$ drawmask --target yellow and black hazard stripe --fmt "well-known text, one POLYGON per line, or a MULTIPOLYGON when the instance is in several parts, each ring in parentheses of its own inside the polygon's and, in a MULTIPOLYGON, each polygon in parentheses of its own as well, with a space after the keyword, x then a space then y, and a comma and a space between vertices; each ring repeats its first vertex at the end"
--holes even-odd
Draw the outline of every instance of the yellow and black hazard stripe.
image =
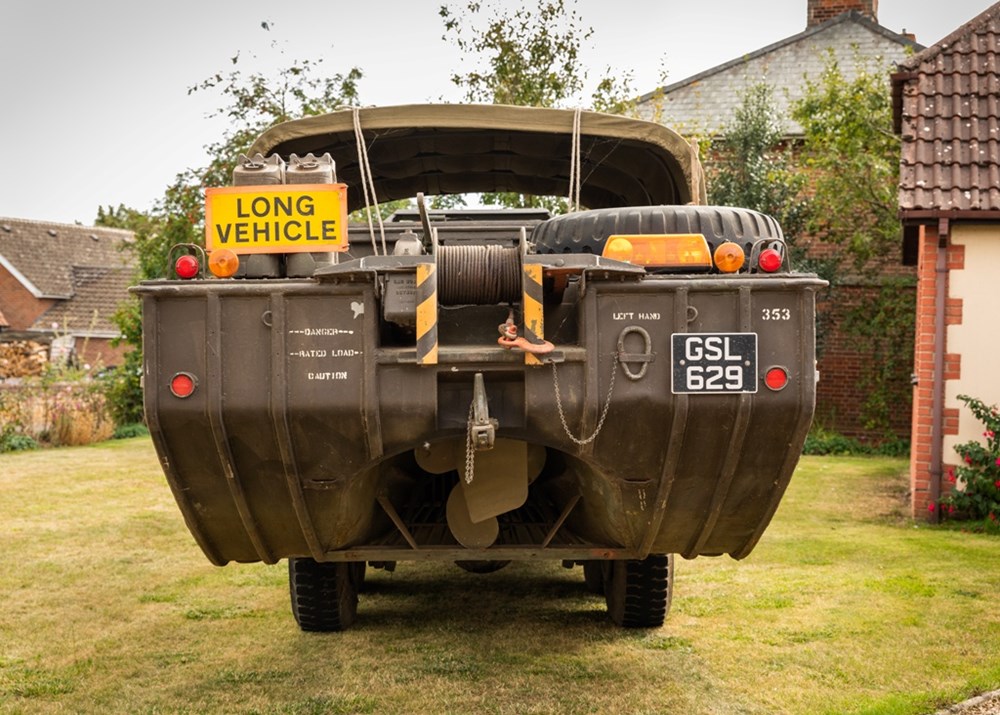
MULTIPOLYGON (((544 339, 543 291, 542 280, 544 267, 540 264, 530 264, 524 263, 523 268, 522 291, 523 295, 522 302, 526 341, 533 343, 541 343, 544 339)), ((525 351, 525 365, 542 365, 541 360, 535 355, 525 351)))
POLYGON ((422 263, 417 265, 416 282, 416 302, 417 332, 416 351, 417 363, 421 365, 434 365, 438 363, 438 312, 437 289, 437 266, 433 263, 422 263))

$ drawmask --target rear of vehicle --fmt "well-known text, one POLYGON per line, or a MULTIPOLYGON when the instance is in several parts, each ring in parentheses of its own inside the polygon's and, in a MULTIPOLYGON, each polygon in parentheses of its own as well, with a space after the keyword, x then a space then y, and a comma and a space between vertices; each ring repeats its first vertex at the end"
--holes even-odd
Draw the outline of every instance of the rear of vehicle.
POLYGON ((188 262, 189 279, 147 282, 135 289, 143 299, 147 417, 166 475, 191 532, 212 563, 289 560, 292 612, 306 630, 341 630, 353 623, 365 566, 393 569, 400 560, 449 560, 475 571, 489 571, 515 559, 551 559, 583 566, 588 588, 605 595, 612 620, 623 626, 659 626, 669 607, 674 554, 747 556, 761 537, 788 483, 811 420, 815 396, 814 293, 822 281, 790 272, 780 229, 769 217, 739 209, 701 206, 700 167, 684 140, 661 126, 605 115, 519 108, 450 106, 370 109, 280 124, 257 140, 260 156, 237 169, 235 186, 213 207, 207 227, 213 265, 235 248, 239 259, 216 278, 188 262), (381 227, 344 227, 346 207, 421 194, 508 190, 541 195, 567 193, 575 185, 587 209, 549 218, 543 211, 408 212, 381 227))

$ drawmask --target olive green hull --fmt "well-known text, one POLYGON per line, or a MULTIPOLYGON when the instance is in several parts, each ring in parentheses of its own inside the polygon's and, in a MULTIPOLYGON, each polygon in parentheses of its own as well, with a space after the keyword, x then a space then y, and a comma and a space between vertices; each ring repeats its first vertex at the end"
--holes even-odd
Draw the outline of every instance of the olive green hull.
POLYGON ((811 421, 815 401, 814 292, 823 283, 812 276, 711 277, 651 276, 629 281, 595 273, 584 281, 578 300, 547 315, 563 416, 557 403, 552 364, 526 365, 522 352, 503 349, 489 335, 507 312, 501 306, 458 308, 443 316, 437 364, 418 365, 415 347, 388 340, 380 320, 375 273, 341 283, 300 280, 149 282, 135 289, 144 302, 146 415, 165 474, 192 534, 212 563, 273 561, 297 555, 326 560, 642 558, 650 553, 747 556, 769 523, 792 474, 811 421), (491 416, 498 421, 497 437, 544 446, 544 464, 523 507, 500 516, 500 535, 488 549, 469 549, 458 544, 444 521, 444 501, 458 473, 430 474, 418 467, 413 452, 446 440, 464 447, 474 375, 482 372, 491 416), (756 394, 671 394, 672 333, 756 333, 761 381, 756 394), (762 373, 770 366, 786 367, 790 383, 778 392, 765 387, 762 373), (169 390, 172 376, 189 373, 198 383, 193 395, 179 399, 169 390), (597 428, 610 390, 606 419, 593 442, 578 445, 597 428), (617 345, 626 328, 642 328, 651 338, 647 347, 638 331, 625 332, 626 350, 617 345))

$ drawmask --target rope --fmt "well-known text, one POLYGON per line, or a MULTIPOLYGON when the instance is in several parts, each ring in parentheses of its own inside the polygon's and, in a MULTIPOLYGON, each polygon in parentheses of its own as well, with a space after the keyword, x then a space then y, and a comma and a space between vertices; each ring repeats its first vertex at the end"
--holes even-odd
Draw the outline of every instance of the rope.
POLYGON ((570 212, 580 211, 581 159, 581 133, 582 111, 579 107, 575 109, 573 121, 571 149, 571 162, 569 183, 568 208, 570 212))
POLYGON ((378 255, 371 213, 371 206, 369 198, 369 185, 371 192, 371 201, 375 206, 375 214, 379 228, 383 255, 387 255, 384 227, 376 195, 375 187, 367 153, 367 148, 361 127, 360 116, 360 108, 352 107, 353 126, 358 154, 359 169, 362 183, 367 221, 374 255, 378 255))

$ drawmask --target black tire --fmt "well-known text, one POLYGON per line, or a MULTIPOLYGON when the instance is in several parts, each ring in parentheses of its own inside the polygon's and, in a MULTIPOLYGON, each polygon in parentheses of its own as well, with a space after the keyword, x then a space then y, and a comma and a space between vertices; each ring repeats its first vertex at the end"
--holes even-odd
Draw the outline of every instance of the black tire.
POLYGON ((318 562, 310 558, 290 558, 288 562, 289 568, 289 583, 292 613, 301 630, 312 632, 327 632, 347 630, 356 620, 359 586, 363 580, 365 562, 318 562))
POLYGON ((651 555, 643 560, 623 560, 608 562, 609 566, 605 570, 605 595, 609 616, 616 625, 627 628, 656 628, 662 626, 671 604, 673 580, 673 555, 651 555))
POLYGON ((455 561, 455 564, 467 572, 479 574, 486 574, 498 571, 509 564, 510 560, 465 560, 463 561, 455 561))
POLYGON ((599 561, 584 561, 583 566, 584 579, 587 591, 596 595, 604 595, 604 577, 603 573, 604 567, 603 563, 599 561))
POLYGON ((609 236, 620 234, 699 233, 704 235, 713 251, 720 243, 731 241, 741 245, 749 256, 754 243, 761 239, 784 241, 780 227, 774 218, 742 207, 687 206, 653 206, 590 210, 558 216, 538 224, 533 230, 531 240, 538 253, 591 253, 600 255, 609 236))

